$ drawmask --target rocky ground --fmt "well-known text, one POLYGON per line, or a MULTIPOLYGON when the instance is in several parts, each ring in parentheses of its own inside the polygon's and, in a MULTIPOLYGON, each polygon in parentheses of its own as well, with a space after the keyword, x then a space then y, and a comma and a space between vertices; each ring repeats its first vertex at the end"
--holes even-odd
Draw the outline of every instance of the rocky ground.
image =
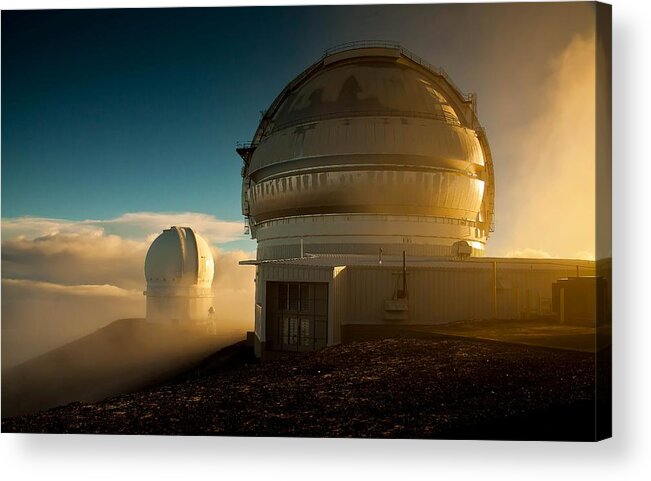
POLYGON ((436 338, 432 339, 392 339, 355 343, 330 347, 316 353, 288 356, 262 363, 246 362, 240 351, 239 361, 213 370, 206 369, 151 390, 116 397, 97 403, 76 403, 28 416, 4 419, 2 425, 3 432, 212 435, 331 437, 522 439, 590 440, 594 438, 594 396, 595 354, 475 340, 436 338))

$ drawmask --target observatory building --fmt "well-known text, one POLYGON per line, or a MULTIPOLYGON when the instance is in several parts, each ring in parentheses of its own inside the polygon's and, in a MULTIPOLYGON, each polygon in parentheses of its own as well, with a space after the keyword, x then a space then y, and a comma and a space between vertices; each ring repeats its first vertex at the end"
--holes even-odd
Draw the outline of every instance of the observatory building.
POLYGON ((257 242, 257 259, 241 263, 256 265, 255 333, 257 354, 267 350, 311 350, 353 338, 373 326, 389 329, 459 320, 518 316, 522 312, 539 312, 551 305, 552 283, 560 278, 594 270, 594 263, 583 261, 492 259, 485 257, 485 247, 493 227, 495 196, 493 161, 485 132, 478 120, 475 95, 463 95, 446 74, 400 46, 392 43, 353 43, 328 51, 286 86, 264 114, 251 142, 238 145, 237 151, 243 159, 242 207, 247 229, 257 242))
POLYGON ((145 275, 148 289, 143 293, 147 296, 146 316, 149 321, 185 324, 201 324, 210 320, 214 311, 211 287, 214 275, 214 260, 207 242, 189 227, 174 227, 165 230, 154 240, 147 253, 145 261, 145 275))
POLYGON ((492 160, 485 134, 477 119, 474 96, 462 96, 445 74, 397 48, 356 48, 332 52, 302 73, 281 92, 264 116, 251 144, 239 150, 244 158, 243 211, 249 222, 252 235, 258 242, 258 260, 298 257, 302 240, 303 250, 311 253, 376 255, 381 248, 385 255, 432 256, 450 256, 462 253, 483 256, 492 221, 495 189, 492 160))

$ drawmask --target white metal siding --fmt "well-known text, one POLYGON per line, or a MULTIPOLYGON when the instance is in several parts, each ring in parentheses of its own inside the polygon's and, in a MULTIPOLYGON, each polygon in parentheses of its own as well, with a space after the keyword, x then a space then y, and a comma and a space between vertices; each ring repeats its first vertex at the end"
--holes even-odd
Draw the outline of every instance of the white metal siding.
MULTIPOLYGON (((256 317, 256 333, 261 341, 265 341, 266 297, 266 281, 295 282, 325 282, 329 283, 328 322, 328 345, 339 343, 341 339, 341 326, 352 324, 436 324, 462 320, 495 318, 493 304, 493 262, 451 262, 438 266, 407 266, 408 320, 385 320, 385 301, 393 298, 397 289, 402 287, 402 266, 375 265, 323 266, 287 264, 265 264, 258 266, 256 302, 262 306, 260 315, 256 317)), ((560 278, 576 276, 576 264, 562 260, 558 264, 533 261, 529 263, 498 259, 496 280, 497 317, 503 319, 517 318, 526 312, 540 312, 544 299, 552 299, 551 284, 560 278)), ((594 264, 587 266, 585 262, 580 262, 580 275, 595 275, 594 264)))
MULTIPOLYGON (((487 319, 495 317, 493 310, 493 264, 485 263, 451 268, 425 267, 408 267, 407 272, 408 305, 409 309, 408 323, 423 324, 445 323, 458 320, 487 319)), ((390 268, 386 267, 350 266, 346 268, 345 284, 346 299, 337 299, 340 323, 345 324, 370 324, 397 323, 405 321, 384 321, 384 302, 394 296, 396 289, 401 288, 401 269, 397 267, 390 268), (347 307, 341 306, 344 301, 347 307)), ((541 299, 551 298, 551 284, 559 278, 577 275, 574 266, 552 268, 536 265, 513 265, 505 266, 497 264, 497 317, 504 319, 516 318, 528 308, 530 312, 540 311, 541 299)), ((582 267, 581 275, 594 275, 594 270, 582 267)), ((335 289, 335 296, 342 295, 335 289)))

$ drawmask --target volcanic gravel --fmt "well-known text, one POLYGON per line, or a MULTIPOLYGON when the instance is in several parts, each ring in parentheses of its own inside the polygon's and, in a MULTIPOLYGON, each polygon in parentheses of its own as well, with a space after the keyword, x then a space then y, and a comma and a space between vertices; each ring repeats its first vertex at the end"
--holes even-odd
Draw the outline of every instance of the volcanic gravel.
MULTIPOLYGON (((391 339, 332 346, 315 353, 285 356, 279 359, 229 368, 194 380, 169 384, 148 391, 119 396, 96 403, 76 403, 27 416, 5 419, 2 424, 3 432, 195 435, 416 438, 453 437, 469 427, 512 420, 529 419, 546 410, 589 404, 594 400, 595 367, 593 354, 483 341, 442 339, 391 339)), ((468 437, 477 437, 470 429, 468 437)))

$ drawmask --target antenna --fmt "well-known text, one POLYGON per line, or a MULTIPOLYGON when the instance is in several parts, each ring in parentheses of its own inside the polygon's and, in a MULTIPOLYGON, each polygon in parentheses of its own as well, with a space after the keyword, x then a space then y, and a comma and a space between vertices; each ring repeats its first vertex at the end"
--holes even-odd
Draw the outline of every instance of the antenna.
POLYGON ((399 299, 406 299, 407 297, 406 265, 406 253, 403 249, 403 255, 402 278, 402 289, 397 291, 397 296, 395 296, 399 299))
POLYGON ((407 290, 406 271, 406 252, 407 251, 403 250, 403 295, 406 299, 407 295, 407 290))

